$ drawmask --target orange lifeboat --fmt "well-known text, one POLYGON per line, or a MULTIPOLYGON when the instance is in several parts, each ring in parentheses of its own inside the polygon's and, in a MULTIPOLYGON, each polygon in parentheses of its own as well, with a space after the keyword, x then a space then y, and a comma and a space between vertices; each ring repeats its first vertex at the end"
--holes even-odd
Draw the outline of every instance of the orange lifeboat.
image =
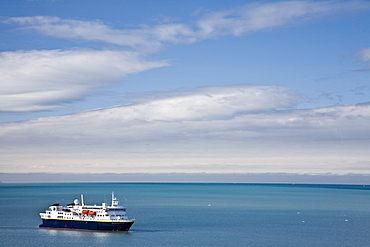
POLYGON ((96 215, 96 212, 92 211, 90 211, 89 210, 88 215, 96 215))
POLYGON ((89 214, 89 210, 82 210, 82 213, 85 214, 89 214))

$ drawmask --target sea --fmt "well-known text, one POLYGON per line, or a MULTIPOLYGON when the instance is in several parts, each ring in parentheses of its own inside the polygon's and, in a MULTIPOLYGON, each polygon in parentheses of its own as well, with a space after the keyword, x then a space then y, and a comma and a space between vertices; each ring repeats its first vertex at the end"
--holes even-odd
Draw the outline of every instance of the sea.
POLYGON ((332 246, 338 247, 343 246, 366 247, 370 246, 370 185, 320 185, 288 184, 244 184, 170 183, 85 183, 9 184, 0 184, 0 246, 38 246, 79 246, 202 246, 280 246, 284 247, 295 246, 332 246), (71 203, 83 194, 85 203, 99 205, 103 202, 110 203, 112 190, 123 206, 127 207, 127 216, 136 220, 129 232, 108 232, 40 229, 41 220, 38 213, 46 210, 50 204, 57 203, 64 205, 71 203))

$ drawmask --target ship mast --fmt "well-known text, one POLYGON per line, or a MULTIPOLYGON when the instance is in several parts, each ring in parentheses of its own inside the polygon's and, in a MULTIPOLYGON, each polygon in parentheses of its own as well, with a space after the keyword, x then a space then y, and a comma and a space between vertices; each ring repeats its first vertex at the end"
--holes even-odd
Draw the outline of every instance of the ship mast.
POLYGON ((118 205, 119 204, 119 200, 118 202, 115 196, 114 197, 114 193, 112 190, 112 201, 111 206, 113 207, 118 205))

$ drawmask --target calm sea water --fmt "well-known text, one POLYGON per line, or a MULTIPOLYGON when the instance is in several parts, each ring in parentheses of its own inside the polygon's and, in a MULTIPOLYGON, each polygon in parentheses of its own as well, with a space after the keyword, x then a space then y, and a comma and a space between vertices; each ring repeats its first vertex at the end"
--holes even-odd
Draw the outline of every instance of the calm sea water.
POLYGON ((150 184, 100 183, 98 184, 0 184, 0 246, 7 246, 129 246, 295 246, 370 246, 370 186, 271 185, 239 184, 150 184), (41 222, 38 213, 47 209, 49 205, 56 203, 67 204, 84 194, 85 204, 100 204, 104 201, 109 203, 112 190, 114 191, 121 204, 127 207, 128 216, 137 219, 129 233, 119 233, 39 229, 38 226, 41 222))

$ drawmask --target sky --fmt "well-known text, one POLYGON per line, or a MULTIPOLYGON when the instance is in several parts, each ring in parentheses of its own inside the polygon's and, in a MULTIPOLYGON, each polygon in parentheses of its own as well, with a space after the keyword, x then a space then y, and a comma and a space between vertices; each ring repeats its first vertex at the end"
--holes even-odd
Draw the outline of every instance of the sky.
POLYGON ((108 1, 86 0, 75 1, 63 0, 0 0, 0 139, 0 173, 153 173, 276 174, 337 175, 370 174, 370 1, 222 1, 188 0, 184 1, 112 0, 108 1))

